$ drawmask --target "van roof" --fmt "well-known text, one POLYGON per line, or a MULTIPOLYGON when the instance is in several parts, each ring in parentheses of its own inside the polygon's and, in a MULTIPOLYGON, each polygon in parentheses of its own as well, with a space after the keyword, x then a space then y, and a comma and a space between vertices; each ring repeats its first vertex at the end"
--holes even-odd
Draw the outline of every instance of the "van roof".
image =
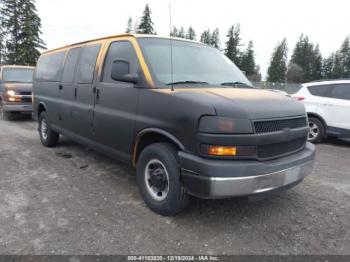
POLYGON ((49 53, 72 47, 79 45, 81 45, 93 42, 105 40, 123 37, 125 37, 144 38, 151 38, 170 39, 183 41, 187 42, 198 43, 204 45, 206 44, 200 42, 182 38, 174 37, 170 37, 154 35, 144 34, 136 34, 127 33, 123 34, 115 35, 103 37, 89 40, 68 45, 61 47, 49 50, 42 53, 43 54, 49 53))

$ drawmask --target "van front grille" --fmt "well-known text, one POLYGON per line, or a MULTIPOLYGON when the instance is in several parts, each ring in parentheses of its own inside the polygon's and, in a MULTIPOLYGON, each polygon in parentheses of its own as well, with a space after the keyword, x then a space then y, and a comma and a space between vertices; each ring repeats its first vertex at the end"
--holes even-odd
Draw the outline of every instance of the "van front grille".
POLYGON ((298 139, 286 142, 271 144, 264 145, 258 146, 258 158, 263 159, 278 157, 284 155, 291 153, 293 153, 303 149, 305 147, 306 143, 306 139, 304 138, 300 138, 298 139))
POLYGON ((299 118, 284 119, 278 120, 258 121, 254 122, 255 133, 267 133, 281 131, 287 128, 292 129, 304 127, 308 126, 307 125, 307 118, 305 117, 297 117, 299 118))
POLYGON ((32 97, 22 97, 21 101, 22 99, 22 102, 27 103, 32 103, 32 97))

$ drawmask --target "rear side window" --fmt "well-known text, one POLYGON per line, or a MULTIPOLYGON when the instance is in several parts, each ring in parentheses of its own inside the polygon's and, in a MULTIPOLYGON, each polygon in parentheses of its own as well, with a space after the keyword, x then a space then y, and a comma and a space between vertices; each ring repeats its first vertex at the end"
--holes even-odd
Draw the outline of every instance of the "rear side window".
POLYGON ((78 61, 79 55, 81 51, 82 48, 78 47, 80 48, 74 48, 70 50, 67 56, 65 63, 64 69, 63 71, 62 82, 67 83, 72 83, 74 79, 75 72, 78 61))
POLYGON ((332 89, 333 87, 333 85, 322 85, 318 86, 312 86, 308 87, 308 89, 312 95, 323 97, 329 97, 332 89))
POLYGON ((131 43, 127 41, 117 41, 119 42, 114 42, 111 44, 106 57, 105 62, 103 74, 103 82, 116 82, 111 77, 111 71, 113 63, 113 61, 117 59, 121 60, 125 60, 129 62, 130 64, 130 73, 135 75, 138 71, 138 62, 136 54, 133 47, 131 43))
POLYGON ((39 81, 56 82, 60 82, 62 77, 63 65, 65 57, 66 51, 60 51, 62 52, 58 52, 41 56, 39 60, 37 65, 35 78, 39 81))
POLYGON ((90 45, 85 47, 83 51, 81 56, 77 75, 78 77, 78 83, 84 83, 82 84, 88 83, 92 83, 93 81, 96 63, 96 62, 101 46, 100 44, 96 45, 90 45))
POLYGON ((340 85, 335 85, 333 91, 332 89, 331 97, 333 98, 346 100, 350 100, 350 84, 338 84, 340 85))

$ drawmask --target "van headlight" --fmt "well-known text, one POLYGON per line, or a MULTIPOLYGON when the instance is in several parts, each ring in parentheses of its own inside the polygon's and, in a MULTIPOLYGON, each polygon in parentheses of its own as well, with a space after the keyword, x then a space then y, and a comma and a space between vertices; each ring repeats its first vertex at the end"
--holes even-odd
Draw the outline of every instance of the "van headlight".
POLYGON ((16 92, 12 90, 8 90, 7 93, 7 95, 11 96, 15 96, 16 94, 16 92))
POLYGON ((252 124, 250 120, 246 119, 233 119, 224 117, 210 116, 205 116, 200 119, 199 128, 199 132, 217 134, 252 134, 253 132, 252 124))

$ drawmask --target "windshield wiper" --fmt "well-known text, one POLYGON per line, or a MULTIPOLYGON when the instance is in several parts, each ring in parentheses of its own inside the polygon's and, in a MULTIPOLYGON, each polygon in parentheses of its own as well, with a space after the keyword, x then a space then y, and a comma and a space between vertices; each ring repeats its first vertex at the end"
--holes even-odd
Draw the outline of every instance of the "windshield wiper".
POLYGON ((166 84, 169 86, 171 85, 175 85, 190 84, 208 84, 207 82, 199 81, 180 81, 171 83, 166 84))
POLYGON ((241 82, 237 81, 235 82, 229 82, 221 83, 222 86, 230 86, 235 87, 240 86, 242 85, 246 87, 253 88, 253 87, 246 83, 241 82))

